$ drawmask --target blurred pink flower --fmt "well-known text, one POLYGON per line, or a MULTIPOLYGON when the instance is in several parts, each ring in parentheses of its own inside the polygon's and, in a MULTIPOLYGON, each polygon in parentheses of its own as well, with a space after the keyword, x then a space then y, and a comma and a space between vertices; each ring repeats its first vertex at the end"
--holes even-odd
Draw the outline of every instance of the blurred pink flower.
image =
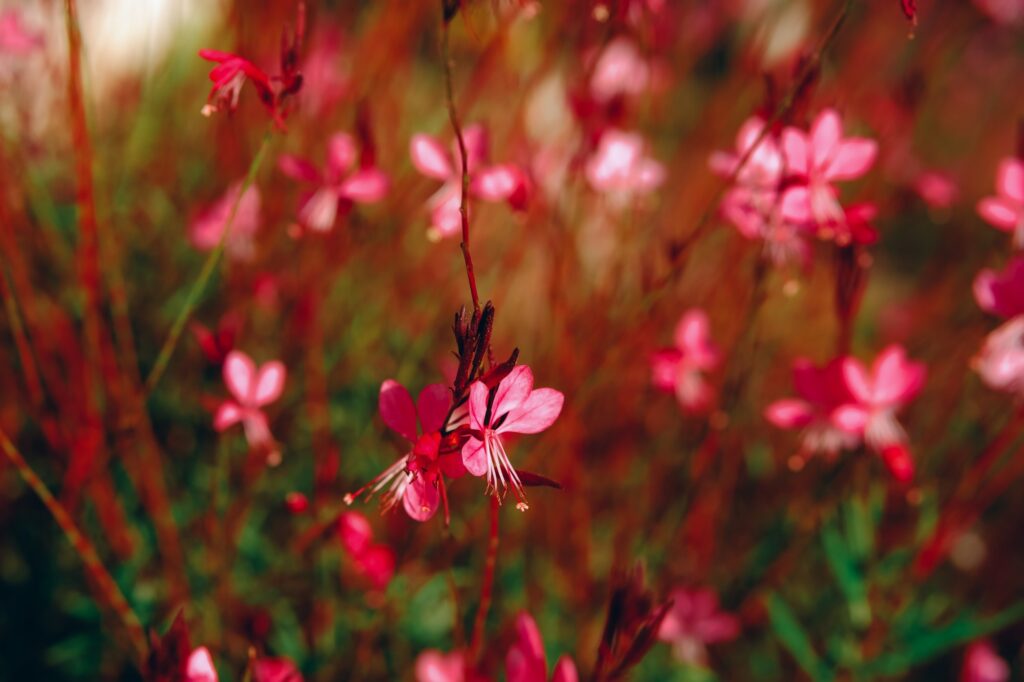
POLYGON ((977 205, 978 214, 997 229, 1012 233, 1014 248, 1024 248, 1024 161, 1013 158, 1006 158, 1000 162, 997 172, 996 184, 997 196, 983 198, 977 205))
POLYGON ((262 658, 256 660, 253 665, 252 678, 253 682, 303 682, 303 677, 293 662, 286 658, 262 658))
POLYGON ((661 185, 665 177, 665 169, 660 163, 647 155, 645 141, 639 133, 626 132, 615 129, 608 129, 601 136, 598 146, 586 164, 585 173, 592 188, 600 192, 607 192, 627 197, 637 194, 649 193, 661 185))
POLYGON ((992 19, 998 23, 1006 25, 1012 25, 1024 22, 1024 3, 1019 0, 974 0, 975 5, 992 19))
POLYGON ((636 95, 642 93, 649 85, 650 73, 648 65, 631 40, 620 36, 610 41, 600 54, 595 65, 590 81, 590 91, 595 100, 605 103, 621 95, 636 95))
POLYGON ((994 389, 1024 396, 1024 315, 1020 315, 1009 320, 987 335, 981 350, 973 360, 973 366, 987 385, 994 389))
POLYGON ((345 512, 338 517, 338 533, 342 546, 350 556, 357 571, 369 580, 376 589, 384 589, 393 577, 395 569, 395 557, 393 552, 388 546, 374 542, 372 529, 366 517, 357 512, 345 512))
POLYGON ((210 329, 200 322, 195 320, 190 323, 190 328, 198 343, 206 359, 211 365, 218 366, 222 365, 228 353, 233 350, 238 337, 242 322, 238 312, 230 311, 221 317, 215 330, 210 329))
POLYGON ((717 593, 708 588, 680 588, 674 589, 670 596, 673 603, 661 624, 658 634, 659 639, 671 643, 676 657, 689 664, 703 666, 707 663, 707 645, 730 641, 740 634, 740 621, 734 615, 720 611, 717 593))
POLYGON ((328 141, 325 167, 323 172, 307 160, 297 156, 285 154, 279 158, 278 165, 281 171, 293 179, 312 185, 316 188, 302 198, 298 213, 298 220, 305 227, 313 231, 326 232, 332 228, 336 220, 341 202, 372 203, 381 200, 388 191, 389 184, 387 176, 374 166, 353 169, 357 155, 357 147, 355 139, 347 133, 335 133, 328 141))
POLYGON ((344 44, 341 33, 333 28, 325 28, 317 33, 312 40, 307 54, 302 63, 303 84, 300 96, 305 115, 312 117, 322 116, 338 104, 348 92, 350 85, 350 75, 341 66, 344 44))
POLYGON ((913 188, 922 199, 931 207, 937 209, 944 209, 950 207, 958 199, 959 190, 953 178, 948 173, 931 170, 920 173, 913 184, 913 188))
POLYGON ((528 509, 524 488, 519 476, 509 459, 502 442, 501 434, 533 434, 545 430, 555 422, 563 407, 564 395, 555 389, 547 388, 533 389, 534 378, 529 366, 521 365, 516 367, 499 383, 491 398, 487 385, 480 381, 474 382, 469 388, 468 407, 469 425, 471 436, 462 448, 462 459, 466 469, 472 476, 487 476, 487 492, 501 497, 511 488, 517 500, 516 508, 522 511, 528 509))
POLYGON ((21 13, 15 9, 7 9, 0 14, 0 54, 24 55, 42 47, 44 43, 42 33, 37 31, 31 31, 23 24, 21 13))
POLYGON ((214 84, 208 96, 207 104, 200 110, 205 117, 223 110, 233 111, 237 108, 240 92, 247 79, 252 82, 261 101, 276 119, 275 98, 270 78, 264 71, 245 59, 233 54, 210 49, 201 49, 198 54, 202 58, 216 63, 209 73, 209 78, 214 84))
POLYGON ((193 650, 189 656, 186 665, 184 682, 218 682, 218 677, 210 652, 204 645, 193 650))
MULTIPOLYGON (((529 614, 522 612, 516 617, 515 626, 517 638, 513 643, 506 656, 506 670, 507 682, 547 682, 547 662, 542 639, 536 623, 529 614)), ((578 682, 578 675, 576 666, 570 657, 563 655, 557 662, 550 682, 578 682)))
POLYGON ((1024 258, 1014 258, 1001 274, 989 269, 982 270, 975 279, 973 287, 975 298, 979 306, 985 311, 1008 319, 1024 313, 1024 258))
POLYGON ((447 654, 431 649, 422 652, 417 658, 415 664, 415 682, 470 682, 471 677, 467 675, 465 657, 462 651, 455 651, 447 654))
POLYGON ((223 238, 225 242, 224 251, 231 257, 237 260, 250 260, 254 254, 253 237, 260 227, 261 195, 255 186, 251 186, 238 198, 243 182, 239 181, 231 185, 221 198, 203 212, 192 222, 189 235, 192 243, 199 250, 206 251, 214 249, 223 238), (237 200, 238 204, 234 218, 229 225, 231 211, 237 200))
POLYGON ((217 408, 214 418, 214 429, 222 431, 239 422, 243 424, 245 435, 252 448, 268 448, 268 460, 273 464, 279 463, 280 453, 270 432, 266 417, 262 408, 278 399, 282 393, 287 371, 280 361, 270 361, 257 368, 249 356, 239 350, 232 350, 226 357, 223 367, 224 382, 235 400, 226 400, 217 408))
POLYGON ((714 369, 719 364, 719 351, 710 338, 709 321, 706 314, 701 309, 692 309, 685 312, 676 325, 674 339, 675 347, 659 350, 651 357, 652 381, 655 387, 666 392, 674 393, 681 408, 689 412, 699 412, 710 407, 713 396, 713 389, 703 378, 703 373, 714 369))
POLYGON ((784 161, 778 140, 772 133, 765 134, 755 149, 754 144, 764 128, 765 122, 759 117, 755 116, 746 120, 737 133, 735 152, 716 151, 709 156, 709 165, 715 173, 723 177, 732 177, 744 156, 750 153, 749 158, 736 175, 736 185, 774 196, 782 179, 784 170, 784 161))
POLYGON ((999 657, 991 643, 987 641, 979 641, 971 644, 967 649, 960 677, 960 682, 1006 682, 1010 677, 1010 670, 1006 661, 999 657))
MULTIPOLYGON (((461 156, 456 140, 451 156, 446 152, 442 144, 434 137, 424 134, 416 134, 410 140, 410 153, 413 164, 423 175, 445 183, 428 201, 431 217, 431 228, 428 234, 433 238, 446 238, 461 234, 461 217, 460 213, 462 172, 461 156)), ((463 139, 466 147, 469 194, 479 199, 492 202, 507 201, 513 209, 524 208, 529 183, 525 172, 514 164, 487 165, 488 143, 486 132, 482 125, 476 124, 463 129, 463 139)))
POLYGON ((809 359, 801 358, 793 363, 793 383, 799 398, 784 399, 773 402, 765 410, 765 419, 781 429, 802 429, 802 454, 822 453, 832 460, 840 450, 855 448, 861 437, 840 428, 834 423, 833 414, 837 408, 854 400, 843 379, 843 358, 835 358, 823 367, 816 367, 809 359))
POLYGON ((834 109, 826 109, 819 114, 808 133, 793 127, 786 128, 782 134, 782 146, 786 161, 787 173, 797 176, 800 182, 786 190, 782 198, 782 212, 787 219, 799 223, 813 222, 822 228, 845 222, 845 214, 837 199, 837 191, 832 184, 838 181, 853 180, 865 174, 875 161, 877 154, 877 143, 866 138, 856 137, 844 138, 840 117, 834 109))
POLYGON ((906 433, 895 417, 897 411, 919 393, 924 384, 927 372, 923 363, 908 361, 903 348, 898 345, 891 345, 881 352, 868 371, 858 359, 848 357, 843 359, 842 372, 846 386, 853 397, 853 402, 839 407, 833 414, 833 421, 840 428, 863 437, 866 444, 881 455, 891 474, 900 482, 907 482, 913 475, 913 463, 906 445, 906 433))

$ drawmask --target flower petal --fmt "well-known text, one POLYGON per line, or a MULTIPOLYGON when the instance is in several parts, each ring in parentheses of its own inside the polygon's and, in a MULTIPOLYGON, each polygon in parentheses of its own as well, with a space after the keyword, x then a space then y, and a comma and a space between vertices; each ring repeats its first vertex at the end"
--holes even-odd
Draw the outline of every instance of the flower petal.
POLYGON ((352 166, 355 161, 357 153, 357 147, 355 139, 349 133, 336 133, 329 139, 327 147, 326 178, 329 184, 336 184, 352 166))
POLYGON ((856 435, 862 435, 870 416, 867 410, 858 405, 848 404, 839 407, 834 410, 831 415, 830 420, 834 426, 848 433, 856 435))
POLYGON ((982 218, 997 228, 1006 231, 1013 230, 1016 226, 1024 209, 1001 197, 988 197, 981 200, 977 206, 977 211, 982 218))
POLYGON ((552 682, 578 682, 579 678, 576 666, 573 660, 566 655, 564 655, 558 659, 553 672, 552 682))
POLYGON ((552 388, 540 388, 532 391, 528 397, 517 408, 510 412, 507 418, 497 430, 501 432, 528 434, 541 432, 553 424, 560 414, 564 403, 564 394, 552 388))
POLYGON ((488 201, 503 201, 509 198, 523 183, 521 171, 514 164, 500 164, 483 169, 474 175, 470 189, 475 196, 488 201))
POLYGON ((357 171, 344 180, 338 189, 338 195, 358 203, 371 203, 379 201, 386 195, 389 185, 388 177, 382 172, 375 168, 365 168, 357 171))
POLYGON ((506 674, 508 682, 542 682, 547 679, 546 670, 546 658, 542 638, 535 622, 529 614, 523 612, 516 618, 515 625, 517 639, 510 648, 506 660, 506 674))
POLYGON ((999 166, 997 173, 997 189, 1002 196, 1015 201, 1020 204, 1024 204, 1024 161, 1017 159, 1010 158, 1002 161, 999 166))
POLYGON ((417 411, 422 431, 425 435, 440 430, 449 411, 451 404, 451 392, 445 385, 437 383, 426 386, 419 395, 417 401, 417 411))
POLYGON ((472 436, 465 444, 462 449, 462 461, 467 471, 474 476, 482 476, 486 474, 488 469, 484 442, 472 436))
POLYGON ((185 673, 185 682, 218 682, 218 677, 210 652, 205 646, 201 646, 192 651, 187 661, 185 673))
POLYGON ((805 401, 797 399, 783 399, 771 403, 765 410, 764 415, 767 421, 780 428, 787 429, 801 428, 809 424, 813 419, 814 415, 813 408, 805 401))
POLYGON ((278 159, 278 167, 284 174, 293 179, 313 184, 320 184, 322 180, 321 172, 309 161, 305 159, 294 155, 286 154, 282 154, 278 159))
POLYGON ((789 127, 782 131, 782 146, 785 158, 787 171, 792 174, 807 176, 810 170, 810 156, 806 134, 797 128, 789 127))
POLYGON ((384 423, 391 429, 411 442, 415 442, 417 438, 417 426, 416 409, 411 396, 407 389, 396 381, 389 379, 383 382, 379 394, 379 410, 384 423))
POLYGON ((227 354, 223 367, 223 378, 228 389, 240 404, 246 406, 250 405, 256 374, 256 369, 254 363, 248 355, 240 351, 232 350, 227 354))
POLYGON ((433 137, 423 134, 415 134, 410 141, 410 155, 414 166, 424 175, 440 180, 446 180, 452 177, 454 173, 450 160, 442 145, 433 137))
POLYGON ((866 370, 862 364, 854 358, 844 358, 842 365, 842 373, 845 384, 855 399, 862 403, 870 403, 873 396, 873 387, 866 370))
POLYGON ((499 382, 494 398, 491 404, 491 424, 495 423, 500 417, 511 412, 520 406, 530 395, 534 381, 532 370, 526 365, 520 365, 513 368, 506 377, 499 382))
POLYGON ((282 392, 286 376, 286 367, 279 361, 271 361, 261 366, 258 372, 254 394, 254 405, 262 406, 273 402, 279 398, 282 392))
POLYGON ((822 111, 812 125, 810 136, 812 159, 812 166, 814 170, 825 170, 830 160, 837 151, 843 134, 841 121, 837 112, 830 108, 822 111))
POLYGON ((865 138, 851 138, 841 142, 834 156, 828 166, 825 176, 827 180, 851 180, 859 177, 868 171, 875 161, 879 147, 875 141, 865 138))
POLYGON ((406 488, 403 498, 403 505, 406 512, 412 519, 422 522, 429 520, 436 512, 440 504, 440 493, 438 487, 419 474, 406 488))

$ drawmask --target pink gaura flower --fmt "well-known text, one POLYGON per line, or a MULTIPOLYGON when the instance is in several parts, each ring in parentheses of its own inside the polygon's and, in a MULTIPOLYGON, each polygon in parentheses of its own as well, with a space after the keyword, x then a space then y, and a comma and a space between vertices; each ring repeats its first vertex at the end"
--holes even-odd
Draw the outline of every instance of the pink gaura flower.
POLYGON ((981 350, 973 360, 972 365, 987 385, 996 390, 1013 393, 1024 397, 1024 315, 1018 315, 998 327, 987 336, 981 350))
POLYGON ((234 54, 208 49, 201 49, 198 54, 202 58, 216 63, 209 73, 209 78, 213 83, 207 102, 201 110, 204 116, 209 116, 216 112, 227 110, 232 112, 237 108, 240 92, 247 79, 252 82, 263 105, 276 116, 274 109, 275 97, 270 78, 264 71, 245 59, 234 54))
POLYGON ((953 178, 947 173, 941 171, 929 170, 919 174, 913 184, 913 188, 925 203, 935 209, 943 209, 948 208, 954 204, 958 198, 959 190, 953 178))
POLYGON ((858 435, 837 427, 833 415, 840 406, 853 402, 854 398, 846 386, 843 375, 843 359, 838 357, 819 369, 809 359, 799 358, 793 364, 793 383, 799 398, 784 399, 773 402, 765 410, 765 419, 781 429, 802 429, 802 454, 822 453, 829 459, 834 459, 840 450, 855 448, 861 439, 858 435))
POLYGON ((707 663, 707 645, 730 641, 740 634, 740 622, 735 616, 720 610, 717 593, 708 588, 690 588, 680 587, 671 592, 672 605, 661 624, 658 634, 659 639, 671 643, 676 657, 689 664, 703 666, 707 663))
POLYGON ((533 389, 534 378, 529 366, 521 365, 512 369, 491 392, 481 380, 470 385, 468 401, 468 424, 471 435, 461 450, 463 464, 470 475, 487 477, 487 492, 502 497, 510 488, 517 501, 516 508, 522 511, 529 509, 524 488, 519 475, 509 459, 502 441, 502 434, 533 434, 543 431, 552 425, 562 410, 565 395, 555 389, 547 388, 533 389))
POLYGON ((990 642, 986 640, 972 643, 967 649, 961 671, 960 682, 1006 682, 1010 677, 1010 669, 1006 661, 999 656, 990 642))
POLYGON ((599 103, 606 103, 621 95, 638 95, 647 89, 650 79, 650 69, 632 41, 621 36, 611 40, 599 55, 590 80, 590 93, 599 103))
POLYGON ((417 658, 415 664, 415 682, 483 682, 486 678, 481 677, 472 672, 467 665, 466 656, 462 651, 456 651, 446 654, 437 650, 430 649, 422 652, 417 658))
POLYGON ((44 42, 40 32, 30 30, 22 23, 22 16, 18 10, 8 9, 0 13, 0 54, 24 55, 41 48, 44 42))
POLYGON ((262 408, 278 399, 282 393, 286 376, 286 369, 280 361, 271 361, 257 368, 251 358, 243 352, 235 350, 228 353, 223 366, 224 381, 234 400, 225 400, 217 409, 214 418, 214 429, 222 431, 237 423, 242 423, 247 441, 251 447, 266 449, 269 463, 275 464, 280 462, 280 453, 270 432, 266 416, 262 408))
POLYGON ((713 396, 713 388, 704 380, 703 373, 714 369, 719 364, 719 351, 710 338, 710 325, 706 314, 701 309, 691 309, 683 314, 675 328, 674 347, 660 350, 654 353, 651 359, 652 373, 652 382, 656 388, 674 394, 681 408, 688 412, 699 412, 710 408, 713 396))
POLYGON ((608 129, 602 134, 597 148, 587 162, 585 168, 585 174, 592 188, 600 192, 605 192, 625 198, 638 194, 649 193, 661 185, 665 177, 665 169, 660 163, 647 155, 646 143, 640 134, 613 129, 608 129))
POLYGON ((923 363, 908 361, 904 349, 898 345, 891 345, 880 353, 869 370, 857 359, 849 357, 843 359, 842 370, 844 381, 855 402, 839 407, 833 414, 833 423, 848 432, 860 435, 868 446, 880 454, 895 479, 901 482, 909 481, 913 476, 914 466, 907 444, 907 435, 895 416, 897 411, 919 393, 924 384, 927 372, 923 363))
POLYGON ((1006 158, 1001 161, 997 170, 996 187, 997 195, 982 199, 977 206, 978 214, 997 229, 1013 234, 1013 244, 1015 248, 1024 248, 1024 160, 1013 158, 1006 158))
MULTIPOLYGON (((547 671, 547 661, 540 632, 533 618, 524 612, 518 615, 515 622, 516 638, 506 655, 506 674, 508 682, 548 682, 547 671)), ((575 664, 570 657, 563 655, 557 662, 550 682, 578 682, 578 676, 575 664)))
POLYGON ((219 678, 210 653, 206 646, 195 648, 190 654, 186 663, 184 682, 218 682, 219 678))
POLYGON ((340 515, 338 522, 338 534, 342 545, 351 558, 357 571, 369 580, 376 589, 381 590, 387 586, 394 574, 395 568, 395 557, 393 552, 388 546, 373 542, 373 533, 368 520, 357 512, 346 512, 340 515))
MULTIPOLYGON (((434 240, 461 234, 461 217, 460 213, 462 172, 461 154, 456 140, 450 155, 436 138, 425 134, 416 134, 410 140, 410 153, 413 164, 423 175, 444 182, 443 186, 427 201, 431 216, 431 227, 427 234, 434 240)), ((470 125, 462 131, 466 149, 470 196, 490 202, 506 201, 513 209, 522 209, 526 202, 529 182, 524 171, 514 164, 487 165, 488 151, 487 133, 482 125, 470 125)))
POLYGON ((782 145, 788 174, 795 175, 799 182, 786 190, 782 198, 782 212, 787 219, 799 223, 812 222, 825 227, 844 222, 845 215, 838 201, 834 182, 856 179, 865 174, 875 161, 877 154, 877 143, 870 139, 858 137, 845 138, 838 113, 833 109, 827 109, 819 113, 808 134, 791 126, 782 132, 782 145))
POLYGON ((260 213, 261 201, 259 191, 255 186, 251 186, 239 197, 243 181, 238 181, 230 186, 220 199, 205 210, 192 222, 189 234, 190 240, 197 249, 207 251, 215 249, 223 238, 225 252, 231 257, 237 260, 250 260, 254 252, 253 238, 260 225, 260 213), (231 212, 237 201, 237 207, 232 221, 231 212))
POLYGON ((290 659, 283 658, 260 658, 253 663, 252 678, 253 682, 303 682, 303 677, 296 666, 290 659))
POLYGON ((347 133, 335 133, 328 141, 325 167, 323 172, 306 159, 292 155, 281 155, 278 163, 280 170, 293 179, 313 185, 315 189, 303 196, 298 213, 299 222, 308 229, 319 232, 328 232, 335 223, 340 206, 346 203, 372 203, 381 200, 387 192, 389 184, 387 176, 375 167, 353 168, 357 158, 357 145, 355 139, 347 133))
POLYGON ((423 522, 432 518, 441 503, 446 503, 446 496, 442 474, 455 478, 465 473, 459 453, 440 455, 441 432, 451 405, 451 393, 443 384, 430 384, 422 390, 415 403, 407 389, 396 381, 388 379, 382 384, 379 395, 379 409, 382 419, 389 428, 409 443, 411 450, 368 484, 354 494, 347 495, 345 501, 349 504, 365 490, 369 496, 386 489, 382 496, 382 508, 387 511, 400 501, 410 518, 423 522))
POLYGON ((736 173, 736 185, 767 194, 772 199, 766 203, 774 203, 774 197, 783 176, 785 165, 779 142, 773 134, 769 133, 754 147, 766 123, 759 117, 755 116, 746 120, 737 133, 735 152, 715 151, 709 158, 709 165, 714 172, 723 177, 730 177, 736 173), (737 174, 736 170, 740 161, 749 153, 749 157, 737 174))
POLYGON ((985 311, 999 316, 1003 318, 1011 318, 1024 313, 1024 258, 1014 258, 1001 274, 989 269, 982 270, 974 280, 973 290, 978 305, 985 311))

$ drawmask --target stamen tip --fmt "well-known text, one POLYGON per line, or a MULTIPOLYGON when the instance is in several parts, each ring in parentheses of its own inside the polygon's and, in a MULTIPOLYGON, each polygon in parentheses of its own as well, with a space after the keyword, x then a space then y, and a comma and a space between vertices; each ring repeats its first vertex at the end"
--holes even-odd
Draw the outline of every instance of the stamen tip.
POLYGON ((347 493, 343 498, 344 503, 348 506, 352 505, 355 499, 353 495, 351 493, 347 493))
POLYGON ((522 512, 524 512, 528 510, 529 509, 529 505, 525 502, 520 502, 516 504, 516 509, 522 512))

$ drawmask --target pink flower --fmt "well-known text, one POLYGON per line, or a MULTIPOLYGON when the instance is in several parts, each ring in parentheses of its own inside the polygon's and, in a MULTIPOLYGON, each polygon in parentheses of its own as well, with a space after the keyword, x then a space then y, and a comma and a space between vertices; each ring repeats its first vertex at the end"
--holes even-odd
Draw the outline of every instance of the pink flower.
POLYGON ((765 418, 777 427, 787 429, 802 429, 802 452, 806 454, 822 452, 831 460, 843 449, 852 449, 859 443, 860 437, 836 426, 833 415, 837 408, 854 400, 844 381, 842 368, 844 359, 836 358, 823 367, 817 368, 809 359, 801 358, 793 363, 793 383, 799 398, 778 400, 770 404, 765 411, 765 418))
POLYGON ((340 67, 344 57, 342 35, 336 29, 328 28, 317 33, 302 64, 303 86, 300 94, 303 113, 310 117, 324 116, 340 103, 350 88, 350 77, 347 68, 340 67))
POLYGON ((652 383, 660 390, 674 393, 681 408, 689 412, 700 412, 710 407, 713 396, 713 388, 703 379, 703 373, 714 369, 719 363, 719 351, 711 340, 707 315, 701 309, 691 309, 683 314, 675 328, 675 347, 657 351, 652 357, 652 383))
POLYGON ((671 643, 676 657, 692 665, 706 666, 707 658, 706 645, 734 640, 740 633, 740 622, 736 617, 719 609, 718 596, 709 588, 681 588, 676 589, 671 593, 672 605, 661 624, 658 634, 659 639, 671 643))
MULTIPOLYGON (((506 674, 508 682, 547 682, 547 662, 542 639, 537 625, 529 614, 522 612, 516 617, 515 626, 517 638, 508 651, 506 658, 506 674)), ((577 682, 579 677, 573 659, 563 655, 557 662, 550 682, 577 682)))
POLYGON ((633 42, 624 37, 617 37, 608 43, 597 60, 590 81, 590 93, 599 103, 606 103, 620 95, 636 95, 642 93, 648 86, 650 78, 650 71, 646 62, 642 57, 633 42))
POLYGON ((815 119, 809 134, 793 127, 786 128, 782 134, 782 145, 789 174, 796 175, 801 183, 786 190, 782 199, 782 212, 787 219, 798 223, 813 222, 822 228, 841 223, 846 219, 837 197, 837 190, 832 186, 835 182, 855 179, 865 174, 877 157, 877 144, 872 140, 858 137, 844 138, 842 126, 838 113, 833 109, 826 109, 815 119))
MULTIPOLYGON (((451 156, 446 152, 442 144, 434 137, 424 134, 415 134, 410 141, 410 153, 413 164, 421 173, 431 178, 443 181, 443 185, 428 201, 431 217, 431 228, 427 235, 436 239, 451 237, 461 233, 461 217, 460 213, 462 172, 461 156, 456 140, 451 156)), ((519 209, 525 205, 528 183, 526 175, 519 167, 512 164, 487 165, 487 135, 482 125, 472 125, 463 130, 463 138, 466 148, 470 195, 482 200, 494 202, 507 201, 512 208, 519 209)))
POLYGON ((252 677, 253 682, 303 682, 303 677, 293 662, 286 658, 263 658, 255 660, 252 677))
POLYGON ((996 186, 997 196, 983 198, 978 204, 977 209, 981 217, 998 229, 1013 233, 1013 245, 1017 248, 1024 248, 1024 161, 1013 158, 1006 158, 1000 162, 997 173, 996 186))
POLYGON ((387 192, 389 184, 386 175, 375 167, 365 167, 352 170, 357 156, 356 140, 347 133, 336 133, 329 139, 327 147, 327 159, 323 173, 309 161, 293 155, 282 155, 279 159, 279 169, 293 179, 313 185, 316 189, 304 196, 299 209, 298 220, 305 228, 320 232, 329 231, 335 224, 340 202, 372 203, 381 200, 387 192))
POLYGON ((511 464, 502 441, 501 434, 532 434, 541 432, 551 426, 560 414, 565 396, 559 391, 549 388, 533 389, 534 378, 529 366, 519 365, 502 379, 492 393, 482 381, 476 381, 469 387, 468 414, 471 436, 462 448, 462 461, 470 475, 487 477, 487 492, 499 495, 499 485, 502 497, 510 487, 517 500, 516 508, 524 512, 528 507, 521 478, 511 464))
POLYGON ((645 140, 638 134, 609 128, 602 134, 598 147, 586 164, 585 173, 592 188, 600 192, 614 193, 622 197, 649 193, 661 185, 665 177, 664 167, 657 161, 647 156, 645 140))
MULTIPOLYGON (((763 137, 735 178, 737 185, 769 195, 772 199, 769 203, 774 203, 774 196, 782 179, 784 170, 784 160, 778 141, 770 132, 763 137)), ((709 158, 709 165, 714 172, 723 177, 730 177, 735 173, 740 161, 753 147, 765 124, 760 117, 755 116, 746 120, 737 133, 735 152, 714 151, 709 158)))
POLYGON ((903 347, 892 344, 877 357, 869 371, 855 358, 844 358, 842 365, 843 379, 855 402, 841 406, 833 414, 833 421, 840 428, 863 437, 866 444, 881 455, 894 478, 901 482, 907 482, 913 475, 913 464, 906 443, 906 434, 894 415, 922 389, 926 376, 926 368, 923 363, 907 361, 903 347))
POLYGON ((464 473, 459 454, 441 455, 439 451, 441 439, 440 433, 451 406, 451 393, 443 384, 431 384, 423 389, 415 403, 407 389, 396 381, 388 379, 382 384, 379 396, 379 411, 386 425, 411 445, 411 450, 358 492, 345 496, 349 504, 366 489, 369 496, 387 488, 382 497, 382 507, 386 511, 401 501, 406 512, 410 517, 421 522, 429 520, 436 512, 445 494, 442 473, 452 478, 460 476, 464 473))
POLYGON ((43 38, 41 33, 31 31, 22 24, 22 17, 19 11, 14 9, 6 9, 0 16, 0 54, 25 55, 43 46, 43 38))
POLYGON ((974 0, 974 4, 994 21, 1001 24, 1008 25, 1014 25, 1024 22, 1024 4, 1018 0, 974 0))
POLYGON ((1024 314, 1007 321, 988 335, 979 354, 973 359, 973 366, 987 385, 994 389, 1024 396, 1024 314))
POLYGON ((201 214, 192 222, 189 235, 192 243, 197 249, 204 251, 213 250, 224 238, 226 254, 238 260, 250 260, 254 254, 253 237, 260 227, 260 195, 256 186, 250 186, 239 199, 242 183, 238 181, 230 186, 223 196, 201 214), (233 220, 230 220, 232 210, 237 200, 238 204, 233 220))
POLYGON ((960 682, 1006 682, 1010 677, 1010 670, 1008 664, 999 656, 990 642, 986 641, 979 641, 971 644, 966 651, 960 677, 960 682))
POLYGON ((204 646, 193 650, 187 660, 185 674, 185 678, 184 682, 218 682, 218 676, 209 650, 204 646))
POLYGON ((1024 313, 1024 258, 1014 258, 1001 274, 989 269, 982 270, 975 279, 973 287, 975 297, 978 304, 985 311, 1007 319, 1024 313))
POLYGON ((395 569, 395 555, 387 545, 374 543, 372 530, 367 519, 357 512, 346 512, 340 515, 338 522, 338 531, 342 546, 351 558, 357 571, 371 582, 377 590, 384 589, 393 577, 395 569))
POLYGON ((953 178, 945 172, 931 170, 922 172, 914 182, 913 187, 919 196, 931 207, 937 209, 949 208, 958 198, 959 190, 953 178))
POLYGON ((216 112, 227 110, 232 112, 237 108, 240 92, 247 79, 251 81, 256 89, 261 101, 276 118, 275 105, 275 97, 269 76, 249 61, 236 55, 209 49, 201 49, 198 54, 201 58, 218 64, 209 72, 209 78, 214 84, 208 96, 207 104, 201 109, 203 116, 209 116, 216 112))
POLYGON ((465 656, 462 651, 455 651, 447 654, 431 649, 422 652, 417 658, 415 664, 415 682, 470 682, 471 677, 467 675, 465 656))
POLYGON ((280 461, 280 453, 270 432, 266 416, 261 408, 279 399, 282 392, 286 376, 286 369, 280 361, 271 361, 257 368, 249 356, 239 350, 232 350, 226 357, 223 368, 224 381, 234 399, 223 402, 216 411, 214 418, 214 429, 222 431, 237 423, 242 423, 247 441, 252 448, 267 448, 269 462, 274 465, 280 461))

